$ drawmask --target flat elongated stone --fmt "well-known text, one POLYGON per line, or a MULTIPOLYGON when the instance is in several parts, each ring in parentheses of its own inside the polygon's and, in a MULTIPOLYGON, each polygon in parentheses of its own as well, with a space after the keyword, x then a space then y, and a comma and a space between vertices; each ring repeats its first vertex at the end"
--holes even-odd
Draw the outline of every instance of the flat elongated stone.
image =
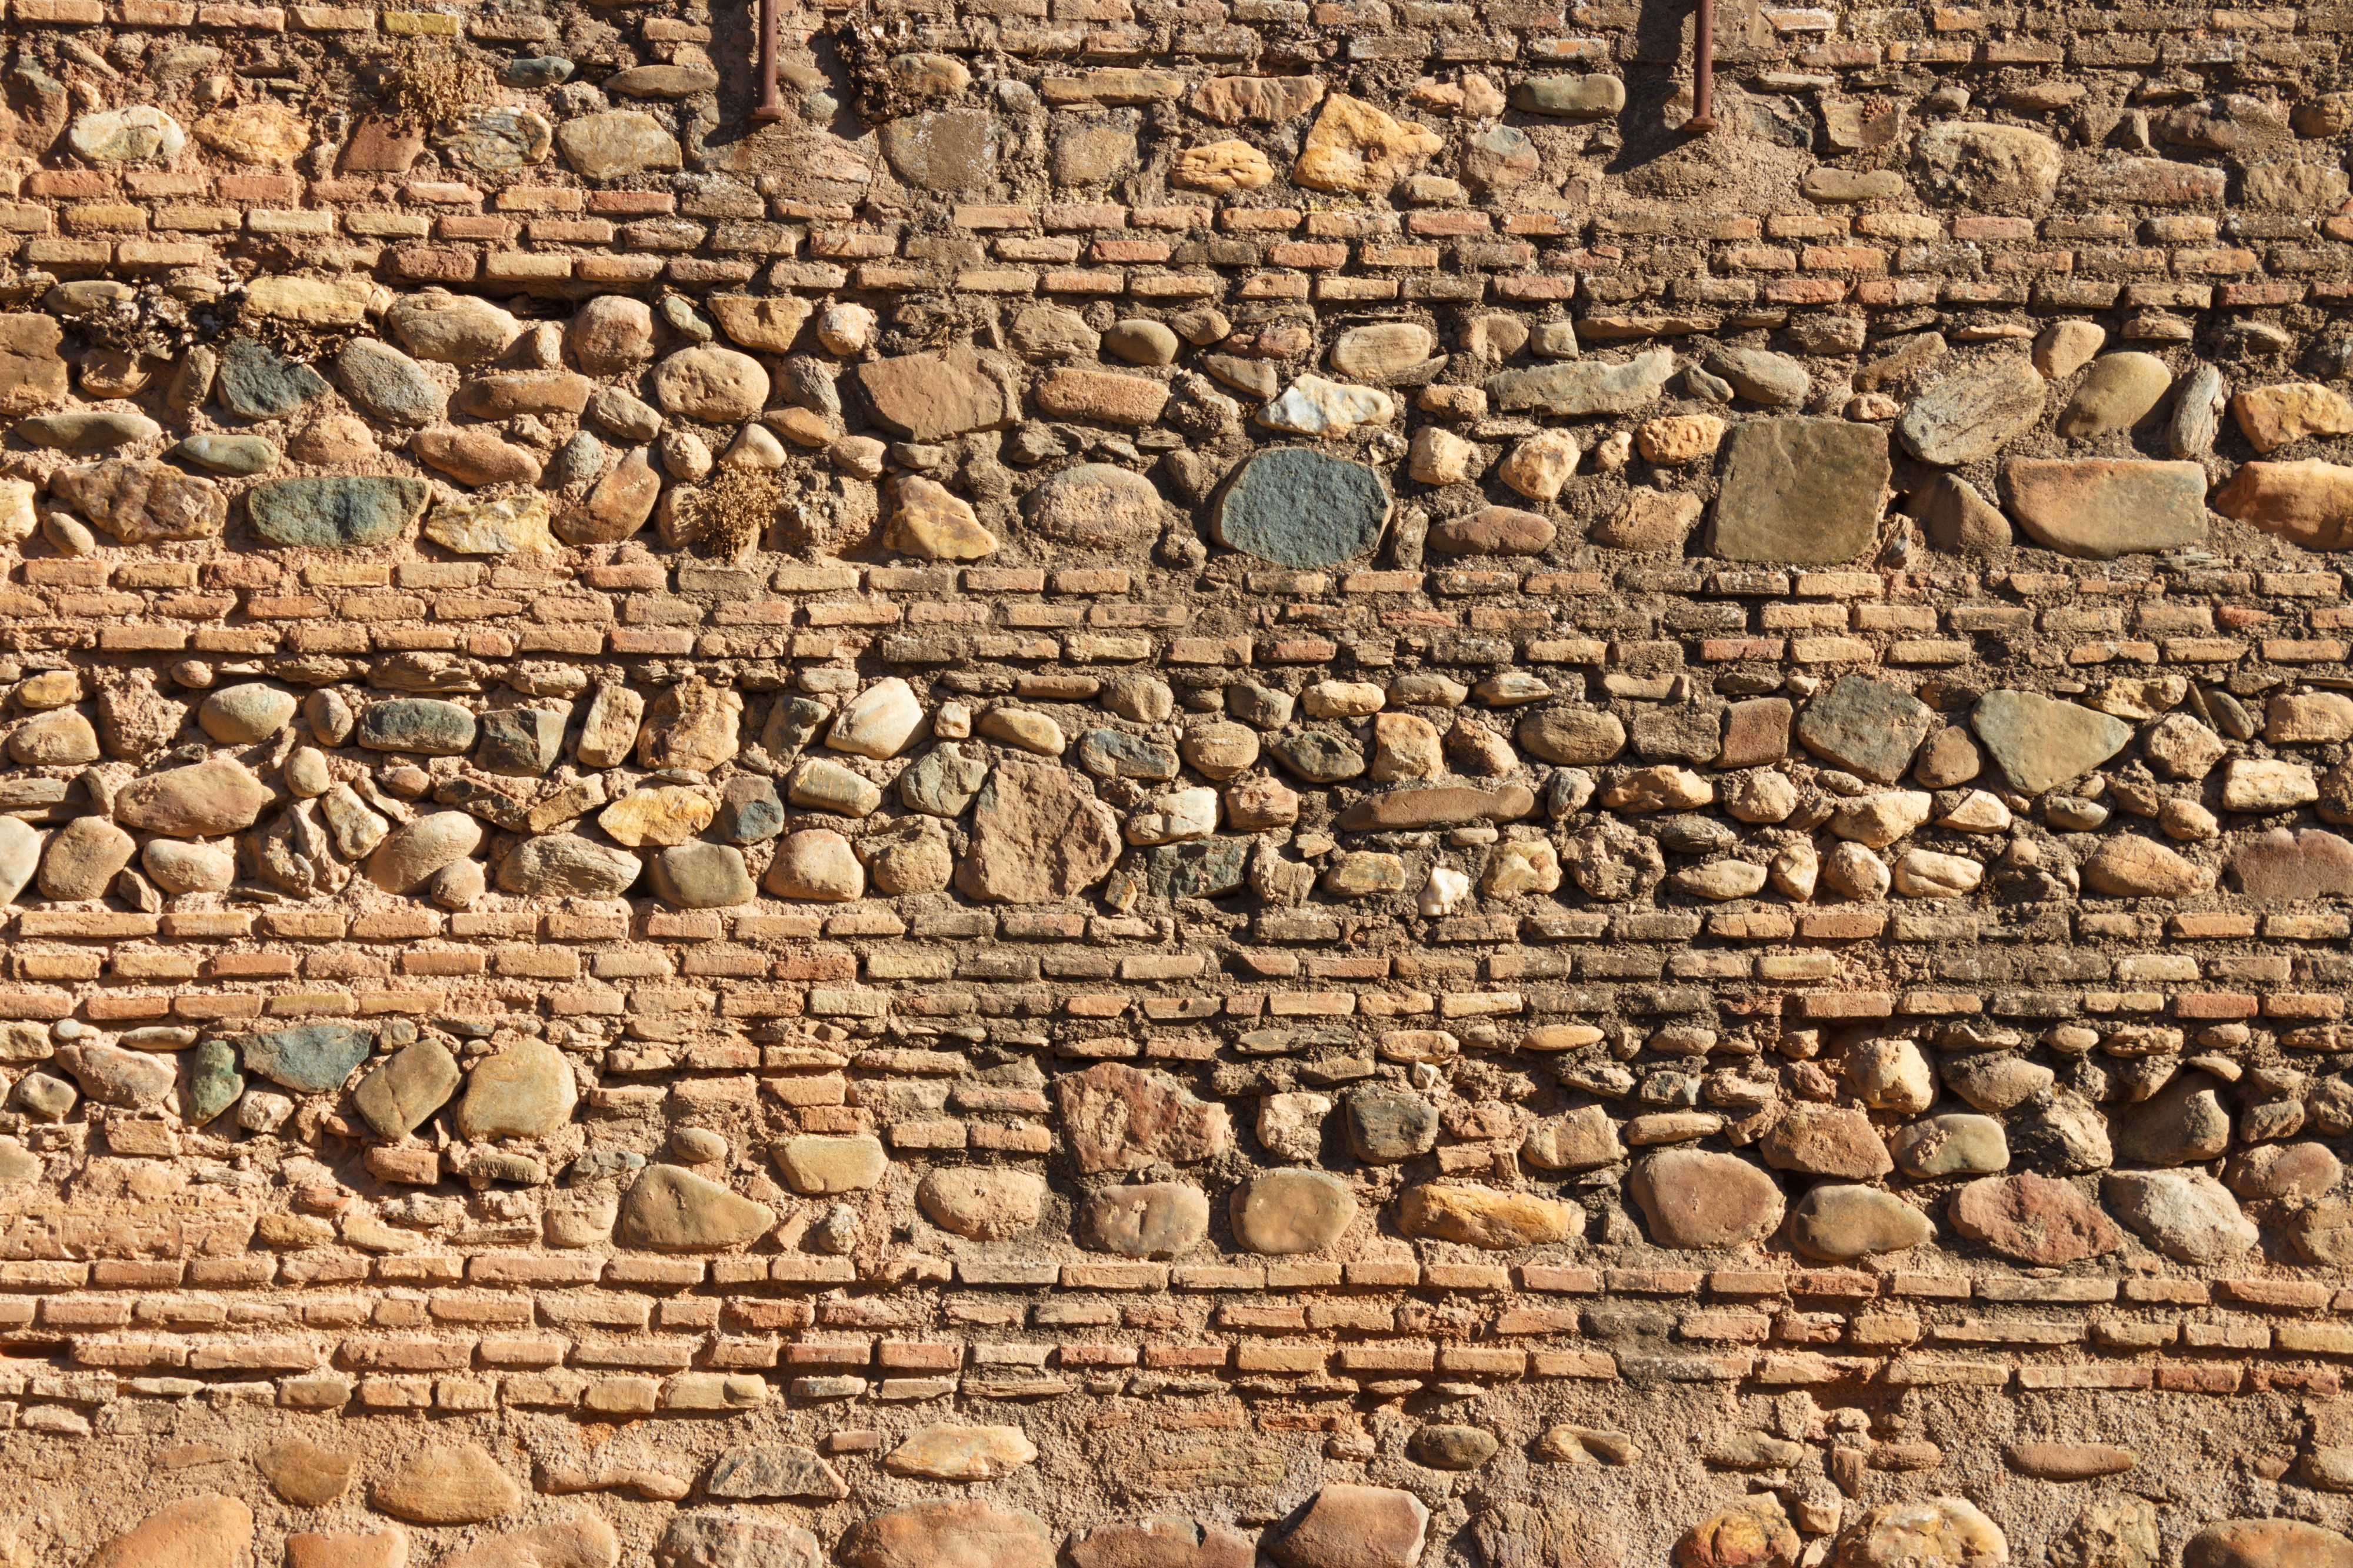
POLYGON ((876 1513, 852 1527, 844 1537, 839 1555, 849 1568, 1053 1568, 1057 1539, 1035 1515, 977 1500, 946 1499, 918 1502, 876 1513))
POLYGON ((1971 712, 1970 726, 2021 794, 2039 795, 2082 777, 2120 752, 2134 737, 2132 724, 2078 704, 2017 690, 1996 690, 1980 699, 1971 712))
POLYGON ((664 1568, 821 1568, 825 1557, 815 1537, 808 1531, 772 1513, 730 1508, 691 1510, 672 1516, 657 1546, 655 1561, 664 1568))
POLYGON ((1984 459, 2035 424, 2043 410, 2047 384, 2025 355, 2000 354, 1946 376, 1913 401, 1897 422, 1896 436, 1916 458, 1941 467, 1951 467, 1984 459))
POLYGON ((2353 1541, 2336 1531, 2299 1521, 2286 1519, 2230 1520, 2205 1526, 2185 1542, 2182 1552, 2183 1568, 2353 1568, 2353 1541))
POLYGON ((98 451, 153 438, 163 434, 161 426, 137 412, 98 411, 49 415, 24 420, 15 426, 12 433, 30 445, 71 452, 98 451))
POLYGON ((849 1489, 833 1467, 813 1450, 792 1444, 763 1447, 736 1447, 724 1450, 712 1463, 703 1480, 704 1490, 711 1498, 730 1500, 824 1502, 849 1497, 849 1489))
POLYGON ((2353 897, 2353 843, 2337 835, 2316 828, 2274 830, 2246 841, 2233 853, 2228 868, 2241 889, 2252 897, 2296 900, 2353 897))
POLYGON ((982 1167, 937 1167, 926 1173, 915 1189, 916 1203, 929 1220, 953 1234, 975 1240, 994 1241, 1026 1233, 1038 1224, 1045 1191, 1044 1179, 1031 1172, 982 1167))
POLYGON ((1575 1205, 1532 1194, 1465 1185, 1427 1184, 1408 1188, 1398 1200, 1398 1226, 1406 1235, 1430 1237, 1489 1250, 1510 1250, 1563 1241, 1581 1228, 1584 1212, 1575 1205))
POLYGON ((2129 553, 2155 552, 2206 539, 2206 470, 2198 463, 2101 458, 2068 459, 2017 458, 2004 464, 2002 477, 2010 515, 2033 541, 2068 555, 2104 560, 2129 553))
POLYGON ((2256 452, 2266 454, 2282 446, 2312 435, 2341 435, 2353 430, 2353 400, 2321 384, 2299 383, 2245 389, 2231 397, 2230 407, 2234 420, 2256 452))
POLYGON ((1038 1449, 1018 1427, 999 1426, 964 1426, 939 1424, 918 1429, 883 1458, 883 1467, 895 1475, 957 1481, 996 1480, 1036 1460, 1038 1449))
POLYGON ((572 168, 589 180, 603 180, 681 167, 682 153, 679 142, 655 117, 638 110, 616 110, 568 120, 555 129, 555 142, 572 168))
POLYGON ((871 1187, 890 1170, 890 1159, 878 1138, 862 1135, 800 1135, 776 1145, 775 1159, 794 1191, 806 1195, 830 1195, 871 1187))
POLYGON ((2259 461, 2245 463, 2213 499, 2217 511, 2311 550, 2336 551, 2353 546, 2353 468, 2314 459, 2289 462, 2259 461))
POLYGON ((400 536, 422 513, 430 497, 430 486, 417 479, 345 476, 271 481, 256 487, 246 494, 248 515, 256 533, 273 544, 327 550, 357 548, 386 542, 400 536))
POLYGON ((1073 1533, 1067 1547, 1075 1568, 1250 1568, 1256 1557, 1255 1537, 1232 1525, 1187 1518, 1162 1516, 1139 1522, 1098 1525, 1073 1533))
POLYGON ((1342 813, 1337 825, 1345 831, 1384 831, 1457 825, 1480 820, 1517 820, 1534 812, 1535 797, 1524 785, 1511 784, 1485 790, 1471 786, 1442 784, 1394 790, 1360 799, 1342 813))
POLYGON ((52 491, 81 510, 93 522, 128 545, 216 537, 223 531, 228 510, 227 498, 211 479, 186 474, 168 465, 148 460, 119 460, 62 469, 49 480, 52 491))
POLYGON ((1714 513, 1712 550, 1725 559, 1819 565, 1849 562, 1873 543, 1891 471, 1884 429, 1841 420, 1784 418, 1746 421, 1735 426, 1726 447, 1725 472, 1714 513))
MULTIPOLYGON (((591 1514, 501 1535, 442 1559, 438 1568, 615 1568, 620 1560, 620 1543, 611 1525, 591 1514)), ((290 1563, 289 1568, 308 1568, 304 1565, 290 1563)))
POLYGON ((2112 1445, 2091 1443, 2025 1442, 2004 1446, 2005 1458, 2021 1473, 2042 1479, 2055 1481, 2079 1481, 2130 1471, 2137 1461, 2134 1451, 2112 1445))
POLYGON ((1843 1262, 1873 1255, 1904 1250, 1927 1243, 1935 1230, 1926 1216, 1894 1194, 1868 1187, 1826 1183, 1811 1187, 1790 1212, 1791 1245, 1807 1256, 1824 1262, 1843 1262))
POLYGON ((1530 369, 1504 372, 1487 379, 1483 388, 1495 407, 1506 411, 1535 410, 1558 417, 1628 413, 1655 401, 1676 366, 1671 350, 1647 351, 1620 364, 1573 359, 1530 369))
POLYGON ((1148 477, 1109 464, 1082 464, 1058 472, 1032 491, 1024 505, 1030 528, 1043 537, 1083 548, 1114 549, 1158 536, 1166 510, 1157 489, 1148 477))

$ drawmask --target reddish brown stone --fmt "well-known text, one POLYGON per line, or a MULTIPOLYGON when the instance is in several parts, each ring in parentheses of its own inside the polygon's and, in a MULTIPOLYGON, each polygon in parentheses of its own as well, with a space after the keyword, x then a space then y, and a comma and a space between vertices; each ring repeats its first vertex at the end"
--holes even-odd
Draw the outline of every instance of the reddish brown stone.
POLYGON ((1062 902, 1109 873, 1122 847, 1117 819, 1072 773, 1060 767, 1008 761, 998 764, 982 789, 975 813, 970 849, 956 865, 955 886, 969 897, 995 901, 1034 903, 1062 902))
POLYGON ((1749 767, 1780 760, 1788 755, 1790 728, 1794 715, 1793 704, 1784 698, 1761 698, 1733 703, 1726 711, 1723 743, 1714 765, 1724 770, 1749 767))
POLYGON ((1187 1163, 1215 1157, 1232 1146, 1230 1119, 1224 1106, 1205 1103, 1168 1079, 1113 1061, 1060 1079, 1057 1089, 1066 1140, 1081 1169, 1088 1173, 1140 1168, 1161 1162, 1187 1163))
POLYGON ((2066 1182, 2029 1173, 1983 1178, 1963 1186, 1951 1201, 1950 1218, 1964 1236, 1983 1242, 2000 1255, 2037 1266, 2060 1266, 2113 1251, 2122 1245, 2122 1232, 2106 1215, 2066 1182))
POLYGON ((1434 524, 1428 532, 1429 547, 1445 553, 1465 555, 1533 554, 1548 548, 1557 533, 1554 523, 1537 514, 1508 507, 1489 506, 1464 516, 1434 524))
POLYGON ((2312 900, 2353 896, 2353 843, 2339 836, 2316 829, 2274 830, 2242 844, 2229 862, 2229 871, 2242 891, 2253 897, 2283 900, 2312 900))
POLYGON ((1514 820, 1527 816, 1535 807, 1535 795, 1524 785, 1507 784, 1486 790, 1461 784, 1398 789, 1359 800, 1342 813, 1337 825, 1344 831, 1401 830, 1462 824, 1481 820, 1514 820))
POLYGON ((1413 1494, 1394 1489, 1333 1483, 1321 1489, 1292 1528, 1267 1544, 1268 1552, 1284 1568, 1414 1568, 1420 1559, 1430 1510, 1413 1494))

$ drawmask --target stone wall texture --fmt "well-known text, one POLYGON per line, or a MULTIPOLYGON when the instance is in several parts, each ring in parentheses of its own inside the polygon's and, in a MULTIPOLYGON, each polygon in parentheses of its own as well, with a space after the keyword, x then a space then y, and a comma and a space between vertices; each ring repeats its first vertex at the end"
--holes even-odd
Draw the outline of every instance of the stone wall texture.
POLYGON ((778 0, 780 92, 759 108, 757 6, 696 0, 448 0, 420 10, 174 0, 5 0, 0 42, 0 1568, 2353 1568, 2353 9, 2119 4, 1715 6, 1715 129, 1692 132, 1694 16, 1676 0, 778 0))

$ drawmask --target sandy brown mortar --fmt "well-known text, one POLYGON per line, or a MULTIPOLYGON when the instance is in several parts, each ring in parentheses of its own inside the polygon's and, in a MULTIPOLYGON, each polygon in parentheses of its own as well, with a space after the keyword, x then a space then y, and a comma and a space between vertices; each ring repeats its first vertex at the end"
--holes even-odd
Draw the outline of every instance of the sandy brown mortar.
POLYGON ((2340 550, 2353 538, 2345 16, 2331 8, 1717 8, 1715 132, 1689 136, 1691 20, 1680 7, 1015 0, 784 13, 780 121, 756 122, 754 9, 521 3, 427 10, 8 0, 0 87, 0 1563, 126 1568, 1242 1568, 1996 1567, 2353 1568, 2347 1038, 2353 700, 2340 550))

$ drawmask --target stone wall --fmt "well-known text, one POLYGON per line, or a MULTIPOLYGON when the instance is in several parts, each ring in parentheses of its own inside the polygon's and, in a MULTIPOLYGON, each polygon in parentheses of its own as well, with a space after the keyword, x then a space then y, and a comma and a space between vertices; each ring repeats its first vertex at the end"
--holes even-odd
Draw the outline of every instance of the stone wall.
POLYGON ((1689 13, 1595 0, 919 0, 784 11, 780 119, 756 119, 752 7, 520 0, 412 11, 135 0, 7 0, 0 98, 0 1564, 167 1568, 2163 1568, 2353 1565, 2352 1211, 2338 1155, 2352 1128, 2352 609, 2334 552, 2353 544, 2353 255, 2340 8, 1718 6, 1715 130, 1692 134, 1689 13))

